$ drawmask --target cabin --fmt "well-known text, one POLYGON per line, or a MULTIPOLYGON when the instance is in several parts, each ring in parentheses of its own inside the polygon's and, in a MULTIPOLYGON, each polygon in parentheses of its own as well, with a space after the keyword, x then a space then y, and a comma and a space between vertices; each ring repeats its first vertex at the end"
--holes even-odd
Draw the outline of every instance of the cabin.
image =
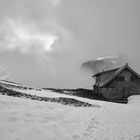
POLYGON ((125 99, 132 95, 136 95, 139 94, 140 96, 140 75, 133 70, 133 69, 128 66, 128 63, 123 66, 118 68, 117 68, 105 71, 100 72, 93 75, 93 77, 95 80, 95 85, 93 86, 94 94, 100 95, 109 100, 114 100, 125 99))

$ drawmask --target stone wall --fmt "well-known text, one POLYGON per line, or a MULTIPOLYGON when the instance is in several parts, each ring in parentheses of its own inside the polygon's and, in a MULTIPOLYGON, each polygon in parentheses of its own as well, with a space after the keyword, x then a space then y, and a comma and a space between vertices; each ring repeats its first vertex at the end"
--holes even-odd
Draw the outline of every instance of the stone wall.
POLYGON ((101 88, 100 90, 100 94, 105 98, 111 100, 118 100, 127 98, 132 95, 140 95, 140 89, 130 88, 101 88))

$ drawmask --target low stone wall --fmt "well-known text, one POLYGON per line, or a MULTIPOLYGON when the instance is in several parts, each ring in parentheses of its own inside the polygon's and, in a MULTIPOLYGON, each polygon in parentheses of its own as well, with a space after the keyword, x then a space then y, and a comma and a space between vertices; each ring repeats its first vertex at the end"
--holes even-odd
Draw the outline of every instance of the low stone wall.
POLYGON ((101 88, 100 90, 100 94, 105 98, 111 100, 118 100, 127 98, 132 95, 140 95, 140 89, 128 88, 101 88))
POLYGON ((124 98, 123 95, 123 89, 117 88, 101 88, 100 91, 101 94, 104 98, 112 100, 115 99, 123 99, 124 98))

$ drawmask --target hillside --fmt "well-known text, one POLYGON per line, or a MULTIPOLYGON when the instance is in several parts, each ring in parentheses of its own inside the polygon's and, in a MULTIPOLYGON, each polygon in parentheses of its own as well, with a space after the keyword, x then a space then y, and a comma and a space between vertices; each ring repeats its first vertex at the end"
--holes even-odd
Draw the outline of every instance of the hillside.
POLYGON ((128 97, 128 104, 123 104, 94 100, 79 97, 60 94, 56 92, 49 90, 41 90, 33 88, 18 88, 15 86, 6 85, 2 85, 10 89, 8 92, 8 94, 12 88, 12 92, 21 93, 32 96, 38 97, 49 98, 59 98, 74 99, 83 103, 87 103, 91 105, 86 107, 81 105, 77 107, 71 104, 63 105, 65 104, 54 102, 48 102, 39 100, 35 100, 21 96, 21 97, 2 95, 4 92, 0 94, 0 139, 3 140, 140 140, 140 118, 139 120, 140 113, 140 95, 128 97))

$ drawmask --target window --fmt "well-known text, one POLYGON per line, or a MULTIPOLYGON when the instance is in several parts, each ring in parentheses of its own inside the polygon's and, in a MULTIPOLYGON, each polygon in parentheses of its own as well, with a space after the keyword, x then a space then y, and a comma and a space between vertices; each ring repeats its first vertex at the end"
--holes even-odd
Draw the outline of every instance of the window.
POLYGON ((132 75, 131 77, 131 81, 134 81, 134 77, 132 75))
POLYGON ((137 77, 135 76, 131 76, 131 81, 136 81, 137 79, 137 77))
POLYGON ((124 81, 125 80, 124 76, 118 76, 114 79, 117 81, 124 81))

